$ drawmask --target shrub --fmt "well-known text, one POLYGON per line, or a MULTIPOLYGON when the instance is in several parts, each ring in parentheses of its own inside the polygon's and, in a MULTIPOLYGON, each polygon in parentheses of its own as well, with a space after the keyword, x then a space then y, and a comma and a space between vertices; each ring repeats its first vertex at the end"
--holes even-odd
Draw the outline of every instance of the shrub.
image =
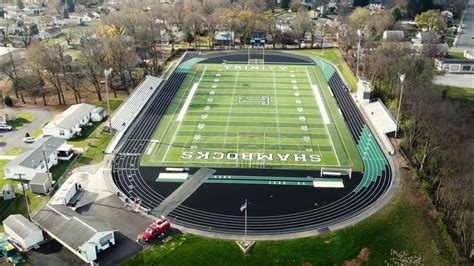
POLYGON ((5 105, 9 106, 9 107, 13 106, 13 101, 10 96, 9 97, 8 95, 4 97, 4 101, 5 105))

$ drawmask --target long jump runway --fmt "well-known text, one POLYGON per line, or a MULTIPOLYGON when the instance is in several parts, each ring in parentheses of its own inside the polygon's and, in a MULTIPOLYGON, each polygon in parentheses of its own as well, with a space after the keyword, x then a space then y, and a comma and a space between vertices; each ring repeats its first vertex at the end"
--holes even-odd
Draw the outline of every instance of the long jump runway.
MULTIPOLYGON (((356 217, 369 209, 386 194, 392 183, 392 174, 388 163, 385 158, 377 159, 373 156, 379 149, 364 120, 351 98, 347 88, 338 73, 334 72, 326 75, 328 83, 343 115, 353 138, 362 152, 361 156, 364 162, 364 173, 352 173, 352 178, 344 181, 344 189, 327 189, 301 185, 288 186, 275 184, 269 185, 205 183, 181 205, 171 212, 168 216, 174 223, 196 230, 229 235, 244 235, 244 217, 239 209, 245 199, 248 199, 248 235, 281 235, 314 230, 327 231, 330 227, 356 217)), ((159 167, 140 167, 140 160, 150 140, 157 125, 180 86, 186 77, 186 73, 175 71, 149 103, 129 133, 117 152, 112 167, 112 173, 115 184, 130 200, 137 198, 142 199, 142 206, 151 210, 155 208, 182 183, 155 182, 159 172, 159 167)), ((308 57, 296 56, 274 52, 268 52, 266 58, 274 63, 290 61, 303 64, 312 64, 308 57)), ((221 62, 226 58, 230 61, 243 61, 247 56, 245 52, 236 52, 227 54, 212 56, 207 55, 210 61, 221 62)), ((259 169, 236 169, 217 169, 216 174, 240 174, 244 175, 250 171, 272 171, 259 169)), ((189 52, 184 55, 181 62, 197 57, 199 53, 189 52)), ((286 171, 274 172, 275 175, 286 175, 286 171)), ((311 176, 317 176, 318 172, 306 172, 311 176)), ((191 174, 198 169, 190 169, 191 174)))

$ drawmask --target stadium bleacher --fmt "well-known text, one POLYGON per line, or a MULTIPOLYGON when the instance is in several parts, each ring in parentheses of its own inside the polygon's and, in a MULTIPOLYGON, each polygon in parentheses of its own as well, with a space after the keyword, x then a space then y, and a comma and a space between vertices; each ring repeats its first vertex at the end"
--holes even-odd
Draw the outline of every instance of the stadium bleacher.
POLYGON ((154 76, 148 75, 137 87, 134 91, 128 98, 126 102, 125 101, 111 118, 111 122, 106 123, 106 125, 111 127, 113 131, 124 131, 140 112, 147 102, 151 97, 156 90, 160 85, 163 80, 160 78, 154 76))

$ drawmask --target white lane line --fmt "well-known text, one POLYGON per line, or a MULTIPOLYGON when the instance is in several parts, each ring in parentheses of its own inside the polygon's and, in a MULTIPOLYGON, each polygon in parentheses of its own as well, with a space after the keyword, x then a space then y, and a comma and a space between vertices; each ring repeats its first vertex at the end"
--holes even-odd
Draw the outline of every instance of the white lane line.
MULTIPOLYGON (((178 121, 179 123, 177 127, 174 131, 173 137, 170 143, 169 143, 165 153, 162 159, 162 163, 164 161, 171 147, 174 143, 176 136, 180 128, 182 121, 178 121)), ((207 64, 204 69, 198 82, 199 83, 200 83, 203 77, 205 72, 206 72, 207 66, 207 64)))

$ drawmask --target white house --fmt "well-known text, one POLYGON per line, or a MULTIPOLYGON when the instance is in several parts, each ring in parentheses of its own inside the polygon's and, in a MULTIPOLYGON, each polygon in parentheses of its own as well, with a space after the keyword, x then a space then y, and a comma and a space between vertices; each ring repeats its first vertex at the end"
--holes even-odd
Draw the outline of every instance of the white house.
POLYGON ((404 32, 400 30, 385 30, 383 34, 383 40, 387 41, 396 42, 403 41, 404 39, 404 32))
POLYGON ((474 73, 474 59, 446 59, 440 60, 436 59, 435 61, 435 65, 437 69, 441 71, 445 71, 449 73, 458 73, 467 74, 474 73))
POLYGON ((4 229, 6 234, 11 238, 13 242, 20 245, 23 250, 28 250, 30 249, 42 241, 43 241, 43 233, 41 229, 37 226, 28 220, 23 216, 19 214, 15 214, 8 216, 3 222, 4 229))
POLYGON ((83 18, 82 17, 80 18, 57 18, 53 20, 52 24, 58 26, 80 26, 84 24, 83 18))
POLYGON ((52 205, 48 204, 36 214, 32 218, 43 230, 87 263, 91 263, 97 259, 101 252, 115 245, 115 239, 114 232, 117 231, 108 224, 93 217, 78 214, 64 205, 52 205))
POLYGON ((87 125, 91 119, 91 115, 95 108, 95 106, 88 104, 82 103, 71 106, 61 114, 54 117, 52 121, 47 124, 43 129, 43 134, 49 136, 54 136, 60 138, 66 139, 70 139, 80 135, 81 127, 87 125))
POLYGON ((12 179, 19 179, 20 177, 25 180, 31 180, 36 173, 44 173, 53 166, 58 164, 58 160, 69 160, 73 155, 71 145, 67 145, 64 139, 53 137, 48 137, 40 140, 35 143, 35 147, 33 149, 19 155, 9 162, 4 168, 5 178, 12 179), (47 162, 45 165, 45 158, 47 158, 47 162))

